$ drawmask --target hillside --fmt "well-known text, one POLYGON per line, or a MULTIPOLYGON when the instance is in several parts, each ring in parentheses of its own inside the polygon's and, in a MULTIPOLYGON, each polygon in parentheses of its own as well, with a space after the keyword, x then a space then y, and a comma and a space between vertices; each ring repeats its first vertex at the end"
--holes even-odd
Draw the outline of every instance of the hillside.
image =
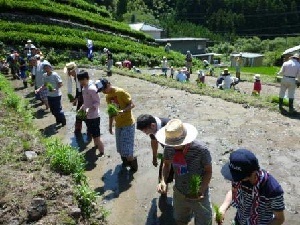
MULTIPOLYGON (((127 24, 121 23, 113 20, 108 12, 103 8, 97 7, 82 0, 70 1, 30 0, 0 0, 0 41, 6 45, 11 47, 16 48, 20 51, 28 39, 31 39, 35 45, 41 48, 53 48, 61 50, 67 50, 86 51, 86 38, 94 40, 94 51, 101 51, 105 47, 110 49, 114 54, 115 60, 124 60, 124 58, 128 58, 137 64, 145 65, 146 64, 158 64, 165 53, 163 48, 157 46, 152 38, 141 32, 131 30, 127 24)), ((171 51, 168 57, 170 61, 176 64, 183 60, 183 55, 171 51)), ((70 55, 69 59, 72 59, 70 55)))

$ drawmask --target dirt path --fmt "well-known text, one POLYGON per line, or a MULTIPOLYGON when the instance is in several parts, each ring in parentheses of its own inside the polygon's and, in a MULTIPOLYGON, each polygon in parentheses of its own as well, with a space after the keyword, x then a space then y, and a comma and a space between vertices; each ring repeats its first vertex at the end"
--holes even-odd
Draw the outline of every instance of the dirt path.
MULTIPOLYGON (((141 113, 148 113, 158 116, 174 118, 179 118, 196 126, 199 132, 198 138, 206 142, 211 152, 213 159, 213 177, 211 183, 211 192, 212 202, 220 204, 231 185, 221 177, 220 171, 221 165, 228 159, 230 151, 240 147, 246 147, 257 153, 261 166, 271 172, 279 181, 285 191, 286 213, 286 224, 298 224, 300 208, 300 179, 298 175, 300 157, 299 142, 300 123, 299 119, 291 119, 283 116, 278 113, 256 108, 244 108, 240 105, 209 97, 192 94, 182 91, 156 85, 140 80, 117 75, 113 75, 110 80, 114 85, 124 88, 130 92, 136 107, 133 112, 136 118, 141 113)), ((91 186, 102 195, 100 201, 111 213, 108 219, 110 225, 122 224, 127 225, 174 225, 171 218, 172 210, 171 203, 172 192, 170 187, 167 201, 160 199, 156 191, 158 169, 152 166, 151 162, 150 139, 141 132, 136 131, 136 140, 135 144, 139 165, 139 171, 133 175, 121 169, 119 156, 116 152, 114 137, 108 133, 108 123, 105 111, 106 106, 103 95, 101 93, 101 127, 102 139, 105 145, 106 157, 97 159, 92 143, 85 146, 85 137, 76 139, 73 134, 74 113, 64 93, 63 105, 67 116, 67 127, 55 130, 54 119, 50 113, 44 113, 37 104, 37 116, 36 123, 39 128, 44 130, 44 134, 57 136, 63 139, 65 143, 70 143, 75 146, 81 143, 81 150, 85 155, 88 162, 86 174, 89 178, 91 186)), ((103 71, 90 71, 96 78, 100 77, 103 71)), ((268 89, 274 91, 274 94, 278 93, 278 88, 271 86, 268 89)), ((245 88, 251 89, 253 84, 244 82, 245 88)), ((29 90, 22 90, 24 95, 28 94, 29 90)), ((229 215, 233 214, 235 209, 231 209, 229 215)), ((229 216, 224 224, 229 224, 229 216)), ((299 96, 299 89, 296 94, 299 96)), ((57 71, 62 75, 62 71, 57 71)))

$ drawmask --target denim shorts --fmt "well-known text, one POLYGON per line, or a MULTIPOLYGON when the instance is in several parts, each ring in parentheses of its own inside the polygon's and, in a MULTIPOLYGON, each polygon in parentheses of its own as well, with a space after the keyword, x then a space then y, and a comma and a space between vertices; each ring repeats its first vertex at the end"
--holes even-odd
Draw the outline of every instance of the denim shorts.
POLYGON ((85 120, 87 128, 87 132, 92 135, 93 138, 100 137, 100 117, 92 119, 87 119, 85 120))

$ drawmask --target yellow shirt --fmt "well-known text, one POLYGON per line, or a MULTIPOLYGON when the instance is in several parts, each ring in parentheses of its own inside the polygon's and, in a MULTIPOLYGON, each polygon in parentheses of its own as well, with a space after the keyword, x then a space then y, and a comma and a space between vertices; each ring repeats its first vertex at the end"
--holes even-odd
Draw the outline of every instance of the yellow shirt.
MULTIPOLYGON (((122 110, 128 106, 128 105, 131 101, 132 100, 130 94, 123 89, 116 87, 112 90, 112 92, 108 94, 106 94, 106 100, 107 104, 112 104, 116 105, 119 109, 120 110, 122 110)), ((116 116, 115 119, 115 126, 119 128, 122 127, 129 126, 135 123, 135 120, 132 114, 131 110, 130 110, 116 116)))

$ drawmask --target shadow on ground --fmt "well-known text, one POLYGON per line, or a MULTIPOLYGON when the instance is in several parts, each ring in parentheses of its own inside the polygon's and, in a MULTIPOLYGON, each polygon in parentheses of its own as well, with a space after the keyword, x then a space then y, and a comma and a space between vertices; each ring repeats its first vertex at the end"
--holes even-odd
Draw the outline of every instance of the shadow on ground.
POLYGON ((95 191, 103 195, 103 199, 106 200, 110 200, 116 198, 118 198, 121 193, 126 191, 132 186, 131 182, 133 181, 134 177, 133 178, 133 173, 120 165, 117 165, 115 169, 114 170, 110 169, 103 175, 102 179, 104 182, 104 186, 95 188, 95 191))
POLYGON ((157 206, 157 198, 152 198, 154 199, 150 202, 152 203, 148 214, 147 220, 145 224, 146 225, 171 225, 175 224, 175 221, 173 217, 173 213, 172 198, 165 195, 161 195, 158 199, 158 207, 157 206), (160 216, 159 214, 157 211, 157 210, 159 208, 160 212, 160 216))

